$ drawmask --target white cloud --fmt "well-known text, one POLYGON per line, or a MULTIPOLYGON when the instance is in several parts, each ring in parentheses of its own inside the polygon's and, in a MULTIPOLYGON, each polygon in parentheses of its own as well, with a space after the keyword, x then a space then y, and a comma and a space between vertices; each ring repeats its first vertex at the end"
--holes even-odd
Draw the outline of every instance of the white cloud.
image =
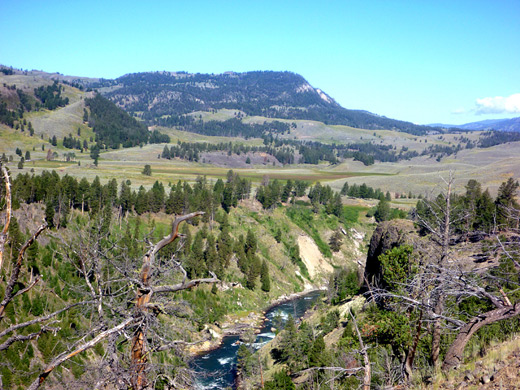
POLYGON ((520 93, 518 93, 508 96, 510 97, 503 97, 499 96, 495 97, 487 97, 480 99, 476 99, 476 114, 487 114, 510 113, 520 113, 520 93))

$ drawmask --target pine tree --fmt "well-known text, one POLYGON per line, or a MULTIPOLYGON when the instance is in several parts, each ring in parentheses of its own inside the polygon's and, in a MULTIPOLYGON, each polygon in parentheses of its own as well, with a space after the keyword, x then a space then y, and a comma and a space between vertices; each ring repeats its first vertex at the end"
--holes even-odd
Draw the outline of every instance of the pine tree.
POLYGON ((280 228, 279 228, 275 231, 274 236, 273 236, 277 243, 280 243, 282 238, 282 232, 280 228))
POLYGON ((285 371, 281 371, 274 374, 273 379, 269 381, 265 381, 264 390, 292 390, 296 389, 296 388, 289 375, 285 371))
POLYGON ((169 159, 171 158, 170 154, 170 150, 167 145, 165 145, 161 156, 162 158, 169 159))
POLYGON ((291 194, 292 194, 293 186, 292 180, 289 179, 286 183, 286 184, 283 188, 281 196, 281 201, 285 203, 287 202, 291 194))
POLYGON ((313 343, 310 351, 309 352, 309 367, 322 367, 326 365, 325 350, 325 343, 322 335, 321 334, 316 337, 313 343))
POLYGON ((517 223, 518 213, 520 206, 516 200, 517 193, 519 186, 519 182, 514 180, 513 178, 509 178, 508 180, 500 185, 495 203, 497 208, 497 224, 504 226, 512 226, 511 223, 517 223))
POLYGON ((340 231, 338 230, 336 230, 332 235, 329 241, 329 245, 331 249, 333 252, 337 252, 340 250, 342 242, 342 236, 340 231))
POLYGON ((151 166, 148 164, 146 164, 143 169, 142 174, 147 176, 151 176, 152 174, 151 166))
POLYGON ((257 240, 254 234, 250 228, 247 233, 246 239, 245 242, 245 246, 244 248, 247 255, 256 253, 257 247, 257 240))
POLYGON ((214 237, 212 234, 208 234, 207 239, 205 252, 204 253, 204 257, 207 269, 214 272, 220 279, 223 275, 223 268, 219 260, 218 254, 216 250, 214 237))
POLYGON ((219 259, 220 267, 227 268, 229 265, 232 253, 232 240, 229 234, 229 228, 225 227, 221 232, 219 236, 217 241, 218 255, 219 259))
POLYGON ((495 211, 495 205, 492 198, 487 189, 486 189, 477 200, 476 204, 476 208, 478 211, 473 224, 473 229, 479 231, 490 232, 493 230, 495 211))
POLYGON ((379 222, 386 221, 390 219, 391 213, 390 207, 388 201, 385 200, 387 199, 384 199, 380 200, 377 206, 375 211, 374 216, 377 222, 379 222))
POLYGON ((265 260, 262 263, 260 274, 261 287, 262 291, 267 292, 269 292, 271 288, 270 283, 270 279, 268 266, 265 260))
POLYGON ((181 234, 182 233, 184 238, 183 239, 182 254, 185 259, 189 258, 192 241, 192 237, 188 224, 184 224, 181 230, 181 234))
POLYGON ((121 184, 121 186, 119 198, 119 204, 121 207, 121 209, 123 216, 128 212, 132 210, 132 192, 130 187, 126 182, 124 179, 121 184))
POLYGON ((204 276, 206 267, 204 263, 203 240, 200 230, 195 236, 188 259, 186 270, 190 278, 194 278, 204 276))
POLYGON ((168 214, 174 214, 175 195, 173 187, 172 189, 171 187, 170 192, 168 198, 166 199, 165 206, 165 212, 168 214))
POLYGON ((54 221, 55 211, 54 204, 53 200, 50 198, 46 201, 45 216, 45 220, 50 229, 51 228, 54 227, 54 221))
POLYGON ((345 182, 341 190, 340 194, 343 195, 347 195, 348 193, 349 187, 348 182, 345 182))
POLYGON ((153 184, 151 191, 151 195, 149 200, 150 204, 150 208, 152 212, 158 212, 163 208, 164 202, 165 192, 163 184, 157 181, 153 184))
POLYGON ((142 215, 144 213, 148 211, 149 202, 148 201, 148 197, 145 188, 141 185, 139 188, 136 198, 135 205, 135 211, 138 215, 142 215))
POLYGON ((252 266, 250 266, 247 274, 246 285, 247 288, 251 290, 254 290, 256 286, 256 280, 257 276, 255 272, 254 271, 252 266))

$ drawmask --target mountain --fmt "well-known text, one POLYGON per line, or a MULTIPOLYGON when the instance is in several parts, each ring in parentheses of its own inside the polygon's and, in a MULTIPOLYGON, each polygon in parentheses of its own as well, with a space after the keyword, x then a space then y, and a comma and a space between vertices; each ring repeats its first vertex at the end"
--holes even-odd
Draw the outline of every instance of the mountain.
POLYGON ((346 125, 357 128, 372 129, 390 129, 415 134, 423 134, 440 129, 387 118, 362 110, 352 110, 343 108, 332 98, 321 90, 313 87, 300 75, 290 72, 257 71, 242 73, 228 72, 221 74, 192 74, 184 72, 153 72, 128 74, 113 80, 103 80, 95 84, 103 94, 121 107, 151 124, 160 124, 173 127, 182 123, 181 117, 197 111, 209 111, 221 109, 233 109, 241 111, 250 116, 262 116, 271 118, 316 120, 328 124, 346 125))
POLYGON ((220 74, 192 74, 185 72, 148 72, 128 74, 115 79, 103 79, 62 75, 58 73, 48 73, 36 70, 27 71, 0 65, 0 71, 6 75, 31 76, 50 82, 54 80, 83 89, 96 89, 119 106, 151 125, 157 124, 169 127, 183 126, 193 118, 186 115, 196 112, 229 109, 241 111, 244 115, 294 120, 312 120, 334 125, 343 125, 365 129, 389 129, 419 135, 442 131, 441 127, 423 126, 404 121, 392 119, 363 110, 346 109, 337 103, 333 98, 323 91, 313 87, 300 75, 291 72, 257 71, 241 73, 227 72, 220 74))
POLYGON ((520 116, 515 118, 507 119, 492 119, 474 122, 469 123, 461 125, 435 124, 431 124, 428 126, 432 126, 446 128, 454 128, 454 127, 465 130, 473 130, 477 131, 488 130, 504 131, 513 132, 520 132, 520 116))

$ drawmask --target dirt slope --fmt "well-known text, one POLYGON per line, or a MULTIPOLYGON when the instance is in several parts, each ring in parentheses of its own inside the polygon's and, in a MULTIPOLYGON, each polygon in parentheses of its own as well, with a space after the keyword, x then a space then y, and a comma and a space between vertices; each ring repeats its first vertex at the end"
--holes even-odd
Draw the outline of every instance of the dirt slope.
POLYGON ((314 242, 309 236, 305 235, 300 235, 298 238, 298 244, 301 258, 304 263, 309 271, 309 275, 314 279, 318 274, 323 273, 331 273, 333 269, 332 265, 325 260, 322 254, 319 250, 317 246, 314 242))

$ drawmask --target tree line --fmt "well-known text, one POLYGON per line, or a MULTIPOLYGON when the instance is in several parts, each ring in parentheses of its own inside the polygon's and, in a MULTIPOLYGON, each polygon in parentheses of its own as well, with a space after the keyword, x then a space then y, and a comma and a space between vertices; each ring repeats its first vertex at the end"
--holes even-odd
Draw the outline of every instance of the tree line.
POLYGON ((40 175, 20 174, 13 181, 13 204, 43 202, 46 206, 47 218, 49 225, 63 226, 66 222, 71 209, 76 209, 93 214, 99 213, 106 206, 117 208, 123 217, 129 212, 139 215, 148 212, 157 212, 162 211, 168 214, 185 214, 196 210, 205 212, 203 222, 213 218, 217 209, 221 208, 228 212, 232 207, 236 207, 239 200, 248 199, 251 189, 251 182, 242 178, 233 171, 229 171, 225 182, 220 178, 212 185, 204 178, 198 177, 195 184, 191 185, 187 182, 179 182, 171 187, 167 195, 163 184, 157 181, 153 185, 151 189, 147 190, 141 185, 137 191, 131 189, 131 183, 125 179, 119 186, 115 178, 102 185, 98 176, 90 183, 85 178, 79 179, 68 175, 61 177, 54 171, 50 172, 45 171, 40 175))

